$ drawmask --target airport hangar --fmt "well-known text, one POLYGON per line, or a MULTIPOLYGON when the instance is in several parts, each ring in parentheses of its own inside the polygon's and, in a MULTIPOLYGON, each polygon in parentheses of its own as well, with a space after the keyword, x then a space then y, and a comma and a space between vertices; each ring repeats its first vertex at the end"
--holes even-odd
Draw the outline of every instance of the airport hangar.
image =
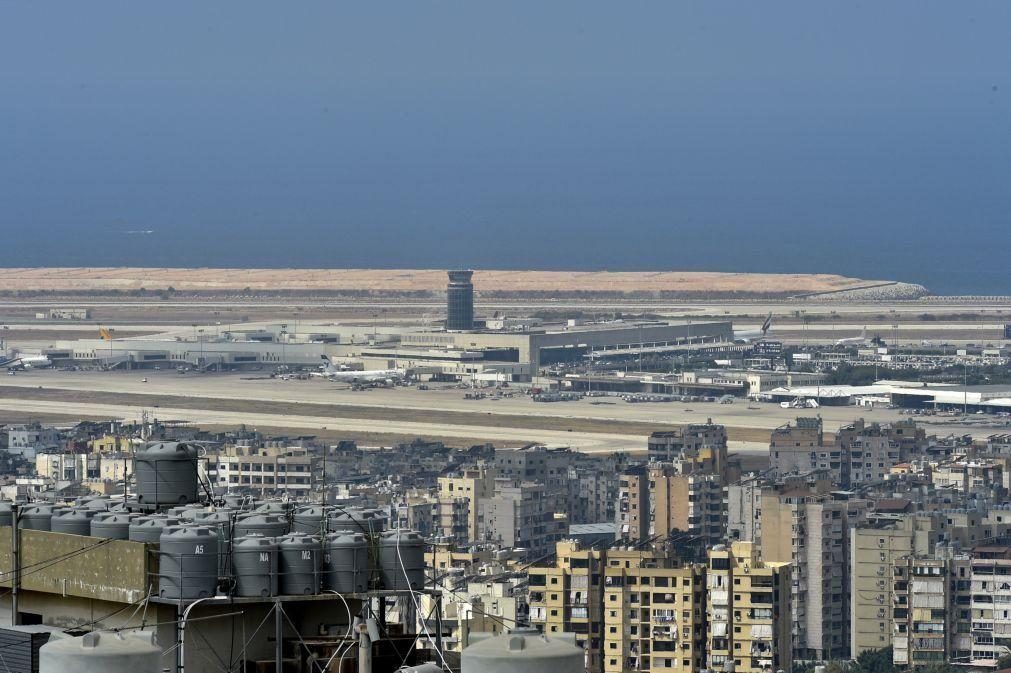
POLYGON ((771 390, 766 393, 773 400, 787 402, 799 399, 814 399, 823 405, 844 406, 848 405, 871 406, 877 403, 891 404, 904 408, 928 408, 993 412, 1011 411, 1011 384, 997 385, 968 385, 926 384, 909 381, 881 381, 874 384, 865 386, 833 385, 786 387, 771 390))
POLYGON ((492 380, 529 381, 541 368, 557 364, 585 362, 587 358, 629 357, 639 353, 679 353, 688 350, 735 347, 731 322, 680 323, 644 322, 546 326, 542 329, 449 331, 407 329, 397 333, 387 330, 371 343, 341 343, 342 339, 307 343, 298 341, 213 339, 197 340, 149 337, 111 340, 89 339, 64 342, 43 351, 58 365, 79 362, 131 368, 186 364, 201 368, 275 366, 318 367, 322 356, 357 359, 366 369, 411 369, 420 373, 456 377, 472 377, 487 372, 492 380))

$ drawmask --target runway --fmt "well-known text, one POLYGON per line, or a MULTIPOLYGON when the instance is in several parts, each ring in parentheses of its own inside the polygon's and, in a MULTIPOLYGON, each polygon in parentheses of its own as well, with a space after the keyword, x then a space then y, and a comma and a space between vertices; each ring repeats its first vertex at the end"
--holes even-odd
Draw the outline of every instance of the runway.
POLYGON ((380 424, 370 420, 306 415, 284 415, 249 412, 224 412, 165 407, 154 409, 137 406, 79 403, 69 410, 65 403, 28 400, 0 399, 0 409, 45 414, 79 413, 83 417, 105 417, 138 422, 143 412, 155 412, 155 416, 164 420, 186 421, 191 424, 235 427, 242 424, 254 429, 258 427, 286 428, 302 432, 316 430, 338 430, 350 433, 381 433, 421 437, 481 438, 502 447, 513 447, 535 442, 553 446, 567 446, 583 452, 611 452, 623 450, 645 450, 647 434, 631 435, 540 430, 491 428, 478 425, 462 425, 448 426, 432 423, 408 422, 384 422, 380 424))
MULTIPOLYGON (((179 375, 173 372, 70 372, 42 370, 25 372, 0 382, 0 410, 34 413, 109 417, 136 419, 145 410, 163 419, 176 419, 200 425, 270 427, 306 431, 321 430, 410 436, 478 439, 504 446, 535 442, 593 452, 644 449, 650 432, 688 422, 703 423, 710 421, 727 425, 733 451, 766 453, 770 431, 801 416, 821 415, 827 433, 860 418, 884 423, 902 419, 896 410, 847 407, 823 407, 817 410, 784 409, 775 404, 657 403, 630 404, 614 398, 589 398, 574 402, 538 403, 521 394, 497 400, 464 400, 465 390, 455 387, 423 391, 412 388, 375 389, 357 392, 323 380, 284 380, 237 375, 179 375)), ((1007 430, 972 419, 966 424, 950 417, 926 420, 928 434, 969 434, 982 437, 1007 430)))

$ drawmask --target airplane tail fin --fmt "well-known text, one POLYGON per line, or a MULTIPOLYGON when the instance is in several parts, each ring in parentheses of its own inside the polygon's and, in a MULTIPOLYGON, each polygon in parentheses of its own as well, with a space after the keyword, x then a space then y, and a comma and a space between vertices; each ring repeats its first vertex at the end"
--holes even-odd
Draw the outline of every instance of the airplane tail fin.
POLYGON ((772 325, 772 312, 770 311, 766 319, 763 323, 761 327, 761 331, 764 336, 768 332, 772 325))
POLYGON ((101 327, 99 330, 100 338, 105 341, 111 341, 112 337, 111 333, 107 328, 101 327))
POLYGON ((321 358, 325 363, 330 364, 330 359, 325 355, 320 355, 321 358))

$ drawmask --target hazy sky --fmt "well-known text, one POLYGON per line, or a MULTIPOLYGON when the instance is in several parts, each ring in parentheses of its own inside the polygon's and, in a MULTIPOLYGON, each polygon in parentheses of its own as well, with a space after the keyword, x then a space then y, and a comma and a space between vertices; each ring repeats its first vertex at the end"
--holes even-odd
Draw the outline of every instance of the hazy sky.
POLYGON ((1001 2, 517 2, 95 2, 0 2, 0 227, 7 240, 5 265, 425 266, 820 271, 923 281, 937 289, 1009 292, 1011 125, 1011 3, 1001 2))

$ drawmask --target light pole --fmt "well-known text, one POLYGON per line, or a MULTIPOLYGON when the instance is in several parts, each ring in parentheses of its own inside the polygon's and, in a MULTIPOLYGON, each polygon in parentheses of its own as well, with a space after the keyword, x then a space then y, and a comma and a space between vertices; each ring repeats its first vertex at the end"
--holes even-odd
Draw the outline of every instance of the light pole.
POLYGON ((641 322, 638 327, 639 335, 639 356, 638 360, 639 372, 643 372, 643 352, 644 348, 642 328, 641 322))
POLYGON ((687 335, 687 361, 689 364, 691 360, 692 342, 691 332, 692 322, 691 317, 688 318, 687 335))
POLYGON ((964 398, 963 409, 963 415, 967 415, 967 361, 963 361, 963 368, 964 372, 963 383, 963 394, 964 398))
POLYGON ((281 331, 279 335, 281 340, 282 352, 282 369, 286 371, 287 370, 286 361, 285 345, 287 324, 281 324, 281 331))

